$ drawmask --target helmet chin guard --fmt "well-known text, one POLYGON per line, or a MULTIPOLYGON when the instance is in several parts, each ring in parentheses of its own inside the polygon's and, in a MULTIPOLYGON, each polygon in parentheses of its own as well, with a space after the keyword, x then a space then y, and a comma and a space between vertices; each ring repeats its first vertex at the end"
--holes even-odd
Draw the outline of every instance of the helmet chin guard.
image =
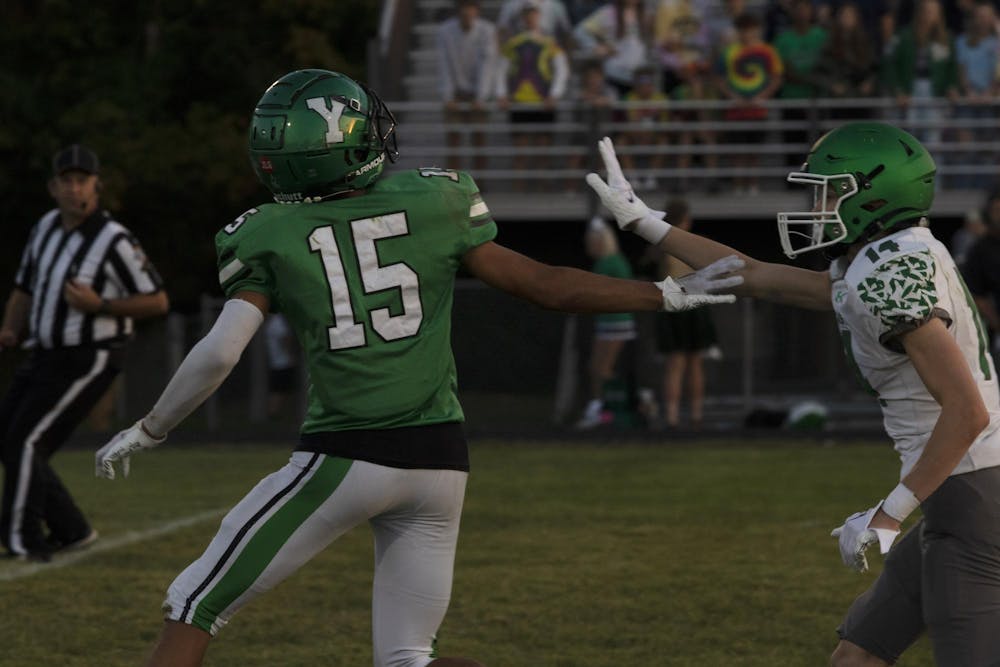
POLYGON ((787 176, 788 182, 801 184, 813 187, 813 207, 811 211, 778 212, 777 219, 780 239, 783 251, 790 258, 809 251, 843 242, 848 237, 848 231, 839 212, 841 202, 859 192, 856 178, 850 174, 827 175, 802 172, 793 172, 787 176))

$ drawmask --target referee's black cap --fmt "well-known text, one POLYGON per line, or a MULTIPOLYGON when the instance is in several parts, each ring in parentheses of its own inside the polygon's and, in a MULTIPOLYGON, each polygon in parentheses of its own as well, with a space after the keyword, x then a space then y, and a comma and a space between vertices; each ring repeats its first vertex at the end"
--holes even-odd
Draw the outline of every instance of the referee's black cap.
POLYGON ((52 165, 53 176, 58 176, 67 171, 73 170, 82 171, 89 174, 99 174, 99 161, 97 155, 90 149, 79 144, 73 144, 57 152, 53 158, 52 165))

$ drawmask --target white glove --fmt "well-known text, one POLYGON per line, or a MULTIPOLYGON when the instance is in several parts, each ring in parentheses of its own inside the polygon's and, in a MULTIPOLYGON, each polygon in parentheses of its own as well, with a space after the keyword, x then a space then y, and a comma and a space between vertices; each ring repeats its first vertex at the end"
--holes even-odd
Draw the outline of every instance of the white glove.
POLYGON ((882 554, 888 553, 893 542, 899 531, 887 529, 869 527, 872 519, 881 507, 884 501, 880 501, 876 506, 864 512, 855 513, 846 519, 843 525, 833 530, 830 536, 839 538, 839 546, 842 559, 845 565, 859 572, 867 572, 868 566, 865 551, 874 544, 878 543, 882 554))
POLYGON ((598 195, 602 203, 614 216, 621 229, 631 231, 652 244, 658 244, 671 229, 671 225, 663 220, 665 213, 648 207, 634 192, 632 187, 624 177, 610 138, 604 137, 598 144, 598 149, 603 161, 607 175, 607 183, 594 173, 589 173, 586 177, 586 181, 598 195))
MULTIPOLYGON (((736 255, 729 255, 680 278, 676 282, 689 294, 713 294, 739 286, 744 283, 744 277, 740 275, 729 275, 741 270, 745 267, 745 261, 736 255)), ((725 301, 730 302, 735 301, 735 296, 725 301)))
POLYGON ((718 260, 697 271, 675 280, 669 277, 655 284, 660 288, 663 296, 663 311, 674 312, 688 310, 710 304, 733 303, 737 297, 731 294, 718 295, 713 293, 740 285, 745 281, 741 275, 729 275, 745 266, 745 261, 734 254, 718 260))
POLYGON ((110 479, 115 479, 114 461, 120 461, 123 476, 127 478, 130 468, 129 456, 132 452, 155 447, 165 441, 166 435, 156 439, 143 429, 141 419, 131 427, 118 433, 106 444, 97 451, 95 457, 95 476, 110 479))

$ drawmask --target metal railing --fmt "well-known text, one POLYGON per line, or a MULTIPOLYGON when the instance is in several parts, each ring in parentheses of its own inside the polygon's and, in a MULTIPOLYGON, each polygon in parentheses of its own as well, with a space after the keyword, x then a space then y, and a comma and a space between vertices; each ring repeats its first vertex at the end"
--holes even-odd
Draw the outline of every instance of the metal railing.
MULTIPOLYGON (((849 120, 878 120, 891 122, 915 134, 936 157, 942 188, 992 188, 1000 175, 996 154, 1000 153, 1000 98, 974 105, 942 99, 912 99, 908 110, 901 110, 892 98, 773 100, 766 103, 767 118, 758 120, 725 120, 724 113, 733 103, 721 100, 617 103, 601 109, 563 102, 555 106, 553 122, 511 123, 507 111, 491 105, 480 112, 475 123, 447 121, 441 104, 433 102, 395 102, 390 105, 399 120, 402 151, 401 166, 433 165, 474 169, 477 180, 499 181, 514 189, 527 180, 579 179, 596 164, 595 142, 602 136, 615 137, 619 156, 633 164, 630 175, 639 179, 682 179, 695 183, 738 177, 784 177, 796 156, 805 157, 811 144, 825 132, 849 120), (630 112, 666 114, 667 120, 629 120, 630 112), (756 158, 753 164, 732 164, 732 159, 747 156, 756 158)), ((539 106, 511 105, 510 111, 539 110, 539 106)))

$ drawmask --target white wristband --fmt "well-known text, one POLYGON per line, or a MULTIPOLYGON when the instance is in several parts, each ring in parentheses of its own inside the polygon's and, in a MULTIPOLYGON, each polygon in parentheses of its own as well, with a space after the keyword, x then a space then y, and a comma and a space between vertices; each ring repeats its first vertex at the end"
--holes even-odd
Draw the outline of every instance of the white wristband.
POLYGON ((631 231, 653 245, 659 244, 673 226, 664 220, 648 215, 636 221, 631 231))
POLYGON ((919 501, 915 496, 903 483, 899 483, 888 496, 882 504, 881 509, 888 515, 897 521, 901 522, 919 506, 919 501))

